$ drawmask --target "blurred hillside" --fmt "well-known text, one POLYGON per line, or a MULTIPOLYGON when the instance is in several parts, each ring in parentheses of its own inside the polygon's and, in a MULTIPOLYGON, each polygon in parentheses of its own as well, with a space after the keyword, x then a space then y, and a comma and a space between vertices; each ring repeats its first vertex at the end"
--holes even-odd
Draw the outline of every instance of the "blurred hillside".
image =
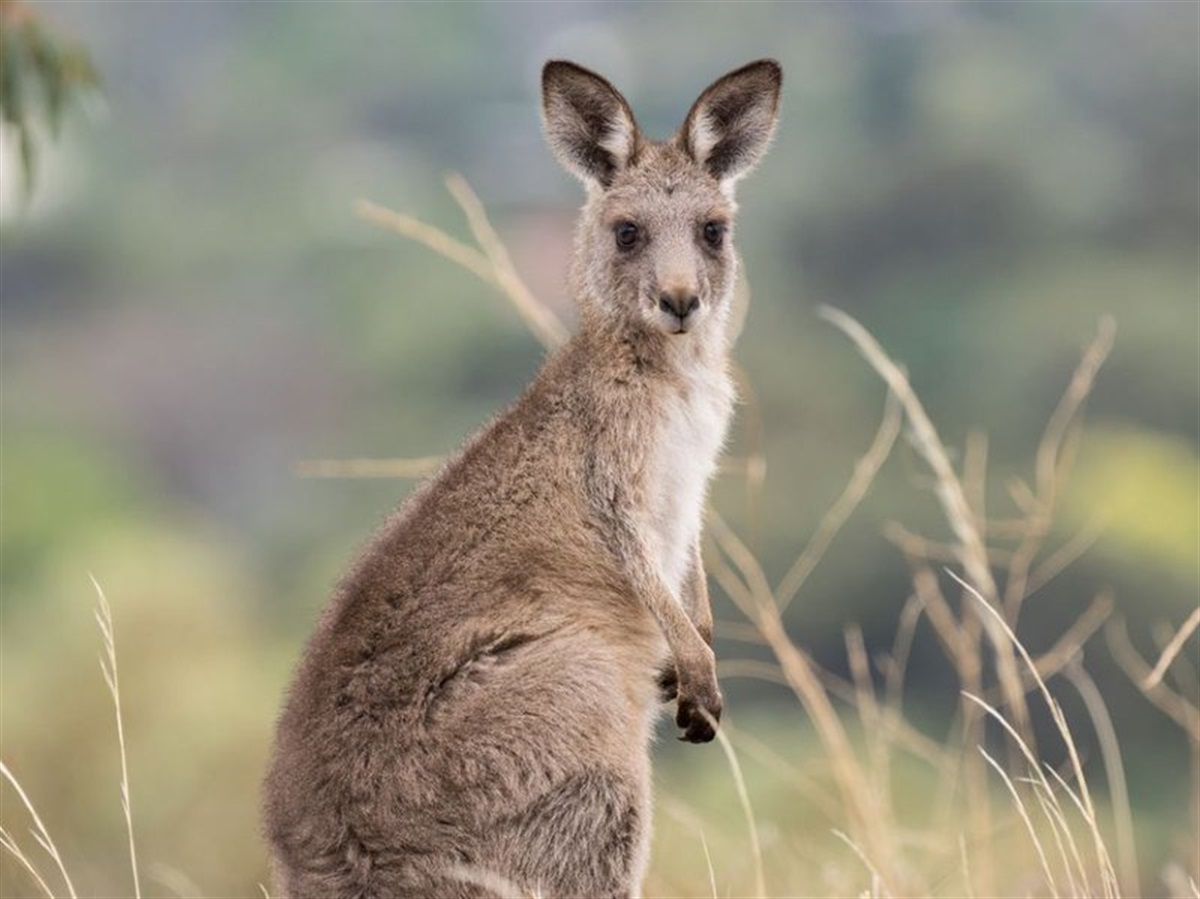
MULTIPOLYGON (((549 3, 339 4, 46 2, 35 9, 88 47, 104 81, 102 106, 68 118, 61 140, 46 149, 33 202, 25 209, 11 143, 0 161, 0 377, 2 381, 3 749, 84 880, 100 892, 122 890, 117 782, 110 710, 97 672, 89 570, 104 584, 115 613, 142 853, 196 877, 211 895, 247 895, 265 875, 255 796, 279 695, 303 639, 350 554, 412 485, 406 481, 297 479, 298 459, 440 455, 520 393, 543 353, 504 300, 450 263, 354 217, 353 201, 364 196, 465 235, 441 176, 456 169, 476 188, 535 293, 570 317, 564 281, 579 187, 555 165, 541 138, 536 74, 547 57, 570 57, 613 78, 651 135, 668 136, 704 85, 745 60, 774 55, 786 70, 780 133, 764 165, 740 187, 739 242, 754 299, 736 353, 757 398, 729 450, 741 458, 761 444, 768 468, 761 501, 732 475, 716 486, 714 502, 778 579, 843 486, 878 423, 885 390, 843 337, 812 314, 820 302, 847 309, 904 365, 946 442, 961 452, 971 431, 987 432, 994 514, 1016 514, 1006 482, 1031 476, 1032 451, 1101 315, 1117 319, 1117 342, 1090 401, 1073 481, 1049 544, 1057 547, 1094 521, 1105 526, 1095 545, 1028 605, 1020 635, 1041 650, 1101 591, 1110 588, 1136 642, 1148 648, 1155 623, 1185 618, 1200 593, 1200 12, 1184 3, 549 3)), ((910 586, 902 554, 882 535, 886 521, 945 538, 924 468, 902 446, 787 615, 794 636, 826 666, 844 670, 843 627, 861 624, 869 650, 888 643, 910 586)), ((1086 657, 1118 724, 1151 869, 1173 852, 1187 812, 1185 747, 1164 717, 1141 701, 1098 642, 1086 657)), ((918 631, 910 668, 910 702, 944 731, 945 668, 930 633, 918 631)), ((732 714, 761 721, 795 713, 782 690, 750 680, 727 681, 732 714)), ((691 748, 663 745, 659 763, 668 778, 682 770, 691 748)), ((719 657, 753 656, 756 649, 726 640, 719 657)), ((738 617, 714 586, 718 621, 738 617)))

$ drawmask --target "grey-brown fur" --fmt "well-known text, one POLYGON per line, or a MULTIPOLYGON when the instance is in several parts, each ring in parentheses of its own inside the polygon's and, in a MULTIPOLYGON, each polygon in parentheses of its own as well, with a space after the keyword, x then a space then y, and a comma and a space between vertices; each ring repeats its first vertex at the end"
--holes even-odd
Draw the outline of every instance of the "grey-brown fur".
POLYGON ((712 623, 699 548, 699 511, 733 405, 725 324, 737 265, 731 244, 732 184, 762 155, 774 125, 781 79, 778 65, 766 60, 725 76, 700 97, 678 135, 660 144, 642 137, 626 102, 605 80, 570 63, 551 62, 542 75, 547 136, 557 157, 589 187, 578 230, 571 284, 580 308, 580 330, 546 365, 520 399, 472 440, 382 526, 337 588, 298 666, 282 715, 265 788, 265 814, 276 879, 274 895, 293 897, 450 897, 524 895, 592 897, 637 895, 647 861, 650 820, 649 740, 661 690, 677 691, 677 722, 691 742, 709 741, 722 708, 710 644, 712 623), (628 223, 638 226, 632 246, 616 246, 628 223), (724 223, 725 233, 714 245, 712 223, 724 223))

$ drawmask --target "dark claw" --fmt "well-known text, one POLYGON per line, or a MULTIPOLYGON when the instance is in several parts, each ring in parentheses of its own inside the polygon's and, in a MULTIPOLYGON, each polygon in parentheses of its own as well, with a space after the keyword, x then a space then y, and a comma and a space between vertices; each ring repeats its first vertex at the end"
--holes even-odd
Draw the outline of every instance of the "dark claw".
POLYGON ((680 697, 676 718, 677 725, 684 730, 680 740, 693 743, 703 743, 711 741, 715 737, 716 725, 721 718, 722 702, 719 692, 713 692, 700 698, 680 697))

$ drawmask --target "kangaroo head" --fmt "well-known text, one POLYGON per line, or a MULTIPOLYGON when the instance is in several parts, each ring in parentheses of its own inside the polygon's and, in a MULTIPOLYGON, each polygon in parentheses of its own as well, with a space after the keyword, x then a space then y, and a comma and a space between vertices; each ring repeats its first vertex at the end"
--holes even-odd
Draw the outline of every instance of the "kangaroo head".
POLYGON ((578 228, 573 276, 585 320, 596 317, 671 336, 711 330, 726 320, 736 273, 736 256, 732 247, 733 185, 756 165, 767 149, 776 122, 782 75, 778 62, 762 59, 721 77, 699 96, 674 136, 663 142, 649 141, 641 132, 625 99, 606 79, 572 63, 552 60, 543 69, 543 114, 549 144, 561 164, 585 183, 589 195, 578 228))

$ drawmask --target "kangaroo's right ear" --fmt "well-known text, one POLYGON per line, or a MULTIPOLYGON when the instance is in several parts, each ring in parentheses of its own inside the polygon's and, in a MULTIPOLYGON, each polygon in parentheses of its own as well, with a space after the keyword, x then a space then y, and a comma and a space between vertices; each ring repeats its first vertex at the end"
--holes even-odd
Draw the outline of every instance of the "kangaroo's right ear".
POLYGON ((681 131, 683 145, 690 156, 722 183, 732 183, 750 171, 762 157, 770 142, 777 121, 782 75, 780 64, 769 58, 745 66, 722 77, 704 91, 688 113, 681 131))
POLYGON ((637 150, 640 133, 628 103, 606 79, 571 62, 554 60, 545 65, 542 76, 543 118, 548 141, 555 156, 566 169, 586 183, 594 183, 607 187, 618 172, 630 163, 637 150))

